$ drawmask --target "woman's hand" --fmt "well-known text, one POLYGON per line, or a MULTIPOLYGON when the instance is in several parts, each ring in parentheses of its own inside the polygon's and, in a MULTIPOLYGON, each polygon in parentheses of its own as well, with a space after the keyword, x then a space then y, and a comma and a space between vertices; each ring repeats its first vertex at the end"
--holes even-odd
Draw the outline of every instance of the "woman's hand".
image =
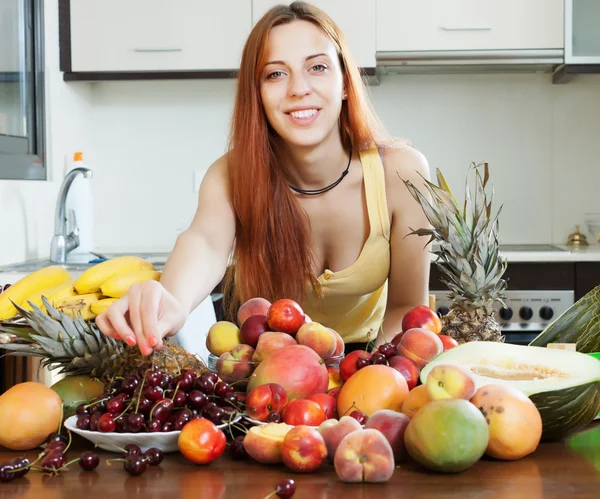
POLYGON ((96 317, 96 323, 103 334, 110 337, 124 340, 130 346, 138 345, 142 354, 147 355, 151 354, 154 348, 159 349, 163 346, 163 338, 177 333, 184 323, 188 314, 178 300, 158 281, 147 281, 133 284, 127 294, 111 305, 107 311, 96 317))

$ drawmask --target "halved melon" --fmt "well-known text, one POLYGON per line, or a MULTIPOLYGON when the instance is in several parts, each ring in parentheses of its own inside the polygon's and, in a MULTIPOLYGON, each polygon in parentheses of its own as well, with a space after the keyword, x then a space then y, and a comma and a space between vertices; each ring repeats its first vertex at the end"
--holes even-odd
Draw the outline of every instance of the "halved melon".
POLYGON ((489 384, 506 384, 518 389, 528 396, 539 410, 543 425, 542 439, 547 440, 559 439, 589 424, 596 416, 600 409, 600 362, 591 356, 573 351, 481 341, 465 343, 442 353, 423 368, 420 375, 421 382, 425 384, 428 374, 434 366, 442 364, 458 364, 467 368, 473 373, 477 388, 489 384))

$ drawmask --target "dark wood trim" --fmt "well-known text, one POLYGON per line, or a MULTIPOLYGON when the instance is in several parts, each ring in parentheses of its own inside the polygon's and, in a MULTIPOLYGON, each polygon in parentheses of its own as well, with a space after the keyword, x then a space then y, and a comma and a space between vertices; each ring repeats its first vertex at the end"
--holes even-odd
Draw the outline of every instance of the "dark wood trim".
POLYGON ((71 72, 72 67, 71 56, 71 39, 70 4, 70 0, 59 0, 58 4, 59 14, 59 66, 61 71, 66 72, 71 72))
POLYGON ((552 76, 552 80, 554 84, 562 84, 567 83, 571 80, 573 75, 584 74, 596 74, 600 73, 600 64, 567 64, 560 67, 552 76))

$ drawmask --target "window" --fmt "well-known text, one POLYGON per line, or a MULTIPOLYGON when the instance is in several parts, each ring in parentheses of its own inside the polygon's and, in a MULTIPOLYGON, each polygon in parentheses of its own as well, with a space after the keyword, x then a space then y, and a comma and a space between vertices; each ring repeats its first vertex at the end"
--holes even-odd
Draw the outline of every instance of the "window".
POLYGON ((42 8, 43 0, 0 0, 0 179, 21 179, 46 180, 46 170, 44 158, 44 124, 43 75, 43 17, 42 8))

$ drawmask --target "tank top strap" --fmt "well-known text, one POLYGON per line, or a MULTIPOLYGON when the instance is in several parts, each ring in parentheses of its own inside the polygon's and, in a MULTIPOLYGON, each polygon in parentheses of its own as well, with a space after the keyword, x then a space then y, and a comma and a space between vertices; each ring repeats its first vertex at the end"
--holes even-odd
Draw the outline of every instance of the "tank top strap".
POLYGON ((387 205, 385 182, 385 177, 382 159, 375 145, 371 148, 360 152, 360 156, 363 167, 363 172, 367 205, 369 220, 372 230, 374 229, 389 241, 390 235, 390 223, 387 205))

